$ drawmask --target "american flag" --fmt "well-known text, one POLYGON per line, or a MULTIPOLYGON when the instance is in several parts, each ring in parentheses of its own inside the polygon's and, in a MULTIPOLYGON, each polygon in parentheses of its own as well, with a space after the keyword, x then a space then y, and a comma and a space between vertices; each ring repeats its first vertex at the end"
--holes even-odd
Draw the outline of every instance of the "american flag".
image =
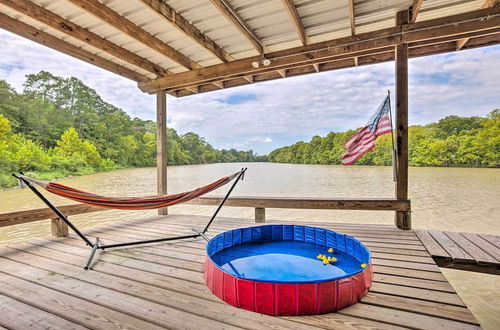
POLYGON ((390 98, 388 94, 387 96, 374 114, 365 126, 359 131, 347 140, 344 144, 346 151, 342 158, 342 162, 344 165, 348 165, 352 164, 360 158, 367 152, 374 148, 377 137, 384 134, 391 133, 392 130, 390 116, 390 98))

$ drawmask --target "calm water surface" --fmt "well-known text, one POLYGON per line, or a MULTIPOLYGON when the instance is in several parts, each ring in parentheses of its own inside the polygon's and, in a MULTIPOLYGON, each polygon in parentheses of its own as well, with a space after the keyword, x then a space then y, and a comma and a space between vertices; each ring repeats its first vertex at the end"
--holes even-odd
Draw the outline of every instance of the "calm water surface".
POLYGON ((329 253, 324 246, 302 242, 288 241, 274 241, 262 243, 248 243, 234 246, 218 252, 211 257, 214 262, 227 272, 235 276, 251 280, 273 282, 291 283, 324 281, 346 277, 362 270, 362 262, 353 256, 343 252, 329 253), (316 257, 321 254, 334 257, 337 261, 326 264, 316 257))
MULTIPOLYGON (((258 163, 245 164, 217 164, 168 167, 168 193, 185 191, 207 183, 238 170, 244 166, 249 168, 244 181, 239 184, 232 195, 272 196, 378 198, 395 196, 391 168, 387 167, 301 165, 258 163)), ((414 228, 475 232, 500 235, 500 169, 424 168, 410 168, 410 197, 412 201, 412 219, 414 228)), ((500 325, 500 276, 487 275, 443 269, 444 273, 484 326, 491 329, 498 329, 500 325)), ((154 168, 140 168, 115 171, 59 180, 63 184, 101 194, 119 196, 135 196, 155 194, 156 173, 154 168)), ((393 212, 266 209, 266 218, 290 220, 393 224, 393 212)), ((125 211, 111 210, 72 217, 81 228, 107 223, 155 215, 155 211, 125 211)), ((0 239, 2 243, 10 243, 51 234, 49 220, 22 225, 0 228, 0 239)), ((11 211, 44 206, 29 190, 11 189, 0 192, 0 212, 11 211)), ((181 205, 170 208, 170 213, 189 214, 211 214, 215 208, 208 206, 181 205)), ((253 218, 254 210, 250 208, 224 208, 220 216, 253 218)), ((73 202, 51 195, 50 199, 57 204, 73 202)))

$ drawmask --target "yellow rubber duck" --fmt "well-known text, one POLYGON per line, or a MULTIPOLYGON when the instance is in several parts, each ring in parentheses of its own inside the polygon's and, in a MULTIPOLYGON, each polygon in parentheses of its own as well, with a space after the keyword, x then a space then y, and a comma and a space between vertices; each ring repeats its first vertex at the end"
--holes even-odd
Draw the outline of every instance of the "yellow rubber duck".
POLYGON ((337 258, 333 257, 331 257, 330 260, 332 262, 336 262, 337 260, 337 258))
POLYGON ((332 253, 334 251, 333 248, 329 248, 328 251, 330 253, 332 253))
POLYGON ((317 259, 322 259, 323 257, 322 253, 321 255, 320 253, 317 257, 317 259))
POLYGON ((326 258, 325 258, 324 257, 323 262, 325 265, 330 263, 329 262, 326 258))
POLYGON ((368 265, 364 263, 360 265, 362 266, 360 267, 364 268, 368 265))

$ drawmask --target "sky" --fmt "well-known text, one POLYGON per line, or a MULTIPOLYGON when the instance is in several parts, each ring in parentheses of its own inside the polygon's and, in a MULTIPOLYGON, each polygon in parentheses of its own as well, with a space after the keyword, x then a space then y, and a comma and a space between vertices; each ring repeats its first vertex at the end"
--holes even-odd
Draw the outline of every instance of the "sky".
MULTIPOLYGON (((216 148, 252 150, 260 154, 266 154, 278 147, 292 144, 300 140, 308 141, 315 135, 323 136, 332 131, 342 131, 363 126, 389 91, 394 95, 394 62, 306 75, 238 87, 180 98, 168 96, 167 124, 181 133, 194 132, 203 137, 216 148)), ((492 110, 500 107, 500 45, 447 54, 411 59, 409 66, 409 125, 434 122, 449 115, 470 116, 485 116, 492 110)), ((99 93, 104 100, 121 108, 132 117, 155 120, 155 97, 141 92, 135 82, 101 69, 0 29, 0 79, 5 80, 21 93, 25 75, 45 70, 64 77, 75 76, 99 93)), ((394 109, 394 96, 392 102, 394 109)))

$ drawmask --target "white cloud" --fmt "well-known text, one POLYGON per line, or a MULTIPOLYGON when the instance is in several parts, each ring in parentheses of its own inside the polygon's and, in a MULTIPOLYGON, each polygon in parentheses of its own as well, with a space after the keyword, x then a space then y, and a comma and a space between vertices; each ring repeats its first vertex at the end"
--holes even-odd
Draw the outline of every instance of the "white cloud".
POLYGON ((249 146, 257 145, 262 144, 268 144, 273 142, 272 138, 263 136, 255 136, 248 138, 242 142, 238 142, 232 143, 227 144, 225 148, 243 148, 248 149, 249 146))
MULTIPOLYGON (((265 152, 284 143, 336 131, 359 127, 366 122, 388 90, 394 95, 394 62, 309 75, 261 83, 177 99, 168 97, 168 123, 180 133, 191 131, 198 133, 217 148, 225 148, 238 145, 242 148, 265 152), (224 101, 241 95, 253 97, 242 98, 240 103, 232 104, 224 101)), ((496 46, 451 54, 414 59, 410 61, 410 113, 409 118, 410 124, 425 124, 452 114, 464 116, 483 115, 500 105, 500 46, 496 46)), ((131 115, 146 119, 155 119, 155 98, 139 91, 133 82, 4 31, 0 31, 0 79, 5 79, 20 91, 26 74, 46 70, 65 77, 76 76, 93 88, 107 101, 122 108, 131 115)))

